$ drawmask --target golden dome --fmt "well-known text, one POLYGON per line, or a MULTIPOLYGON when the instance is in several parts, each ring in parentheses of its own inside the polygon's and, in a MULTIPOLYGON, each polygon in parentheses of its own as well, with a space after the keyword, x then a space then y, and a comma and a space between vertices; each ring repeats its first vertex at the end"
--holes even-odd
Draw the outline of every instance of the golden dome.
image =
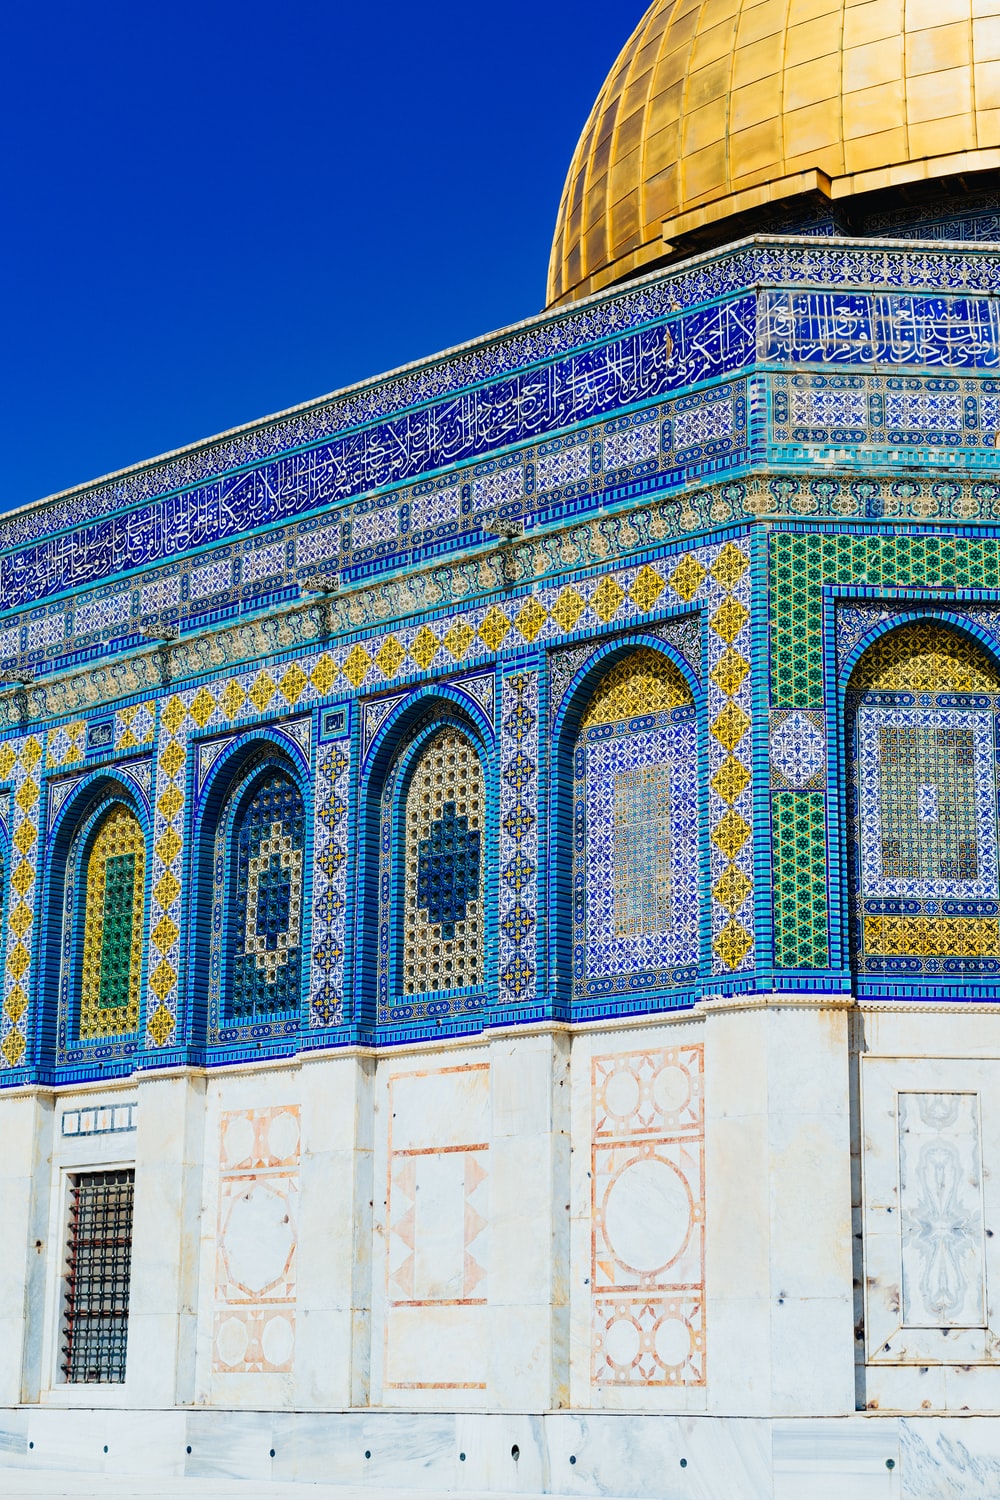
POLYGON ((582 135, 567 176, 549 265, 549 305, 594 291, 669 252, 672 239, 723 218, 799 193, 820 192, 831 198, 1000 166, 1000 0, 687 0, 654 0, 609 74, 582 135))

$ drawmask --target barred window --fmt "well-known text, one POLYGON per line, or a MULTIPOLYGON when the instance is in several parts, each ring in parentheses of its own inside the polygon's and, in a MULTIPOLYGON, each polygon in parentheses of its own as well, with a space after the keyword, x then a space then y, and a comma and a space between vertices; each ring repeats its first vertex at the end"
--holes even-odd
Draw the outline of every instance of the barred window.
POLYGON ((81 1174, 72 1179, 65 1298, 63 1372, 68 1383, 123 1383, 125 1378, 133 1221, 134 1169, 81 1174))

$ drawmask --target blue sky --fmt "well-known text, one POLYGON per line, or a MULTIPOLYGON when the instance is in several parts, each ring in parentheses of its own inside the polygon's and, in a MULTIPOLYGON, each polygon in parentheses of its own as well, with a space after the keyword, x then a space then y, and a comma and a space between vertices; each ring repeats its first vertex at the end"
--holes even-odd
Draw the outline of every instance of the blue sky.
POLYGON ((536 312, 543 304, 549 243, 566 167, 596 91, 644 9, 643 0, 508 0, 490 7, 467 3, 352 5, 306 0, 141 4, 101 0, 91 7, 54 0, 48 5, 8 5, 0 22, 0 83, 3 323, 1 509, 7 509, 417 358, 536 312))

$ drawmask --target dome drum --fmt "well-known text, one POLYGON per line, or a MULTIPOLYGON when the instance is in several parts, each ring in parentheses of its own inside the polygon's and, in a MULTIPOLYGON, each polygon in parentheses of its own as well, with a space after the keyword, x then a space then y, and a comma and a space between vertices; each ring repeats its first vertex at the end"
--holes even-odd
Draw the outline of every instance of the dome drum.
MULTIPOLYGON (((985 0, 973 10, 955 0, 933 7, 925 0, 879 0, 855 6, 844 0, 762 0, 654 0, 607 78, 577 147, 566 181, 550 260, 548 303, 554 306, 619 282, 709 238, 718 244, 723 222, 738 233, 768 226, 767 208, 808 196, 833 206, 862 195, 909 190, 1000 171, 1000 2, 985 0), (730 222, 744 217, 741 231, 730 222)), ((834 211, 833 228, 851 232, 834 211)))

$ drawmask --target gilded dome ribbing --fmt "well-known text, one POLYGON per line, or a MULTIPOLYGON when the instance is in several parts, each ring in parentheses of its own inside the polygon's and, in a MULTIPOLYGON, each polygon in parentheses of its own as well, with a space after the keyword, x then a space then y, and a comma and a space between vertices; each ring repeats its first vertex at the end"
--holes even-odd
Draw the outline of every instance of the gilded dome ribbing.
POLYGON ((662 255, 674 236, 770 201, 817 189, 833 198, 930 178, 1000 168, 1000 0, 762 0, 655 0, 609 73, 582 135, 567 176, 550 260, 548 300, 552 304, 596 290, 662 255))

